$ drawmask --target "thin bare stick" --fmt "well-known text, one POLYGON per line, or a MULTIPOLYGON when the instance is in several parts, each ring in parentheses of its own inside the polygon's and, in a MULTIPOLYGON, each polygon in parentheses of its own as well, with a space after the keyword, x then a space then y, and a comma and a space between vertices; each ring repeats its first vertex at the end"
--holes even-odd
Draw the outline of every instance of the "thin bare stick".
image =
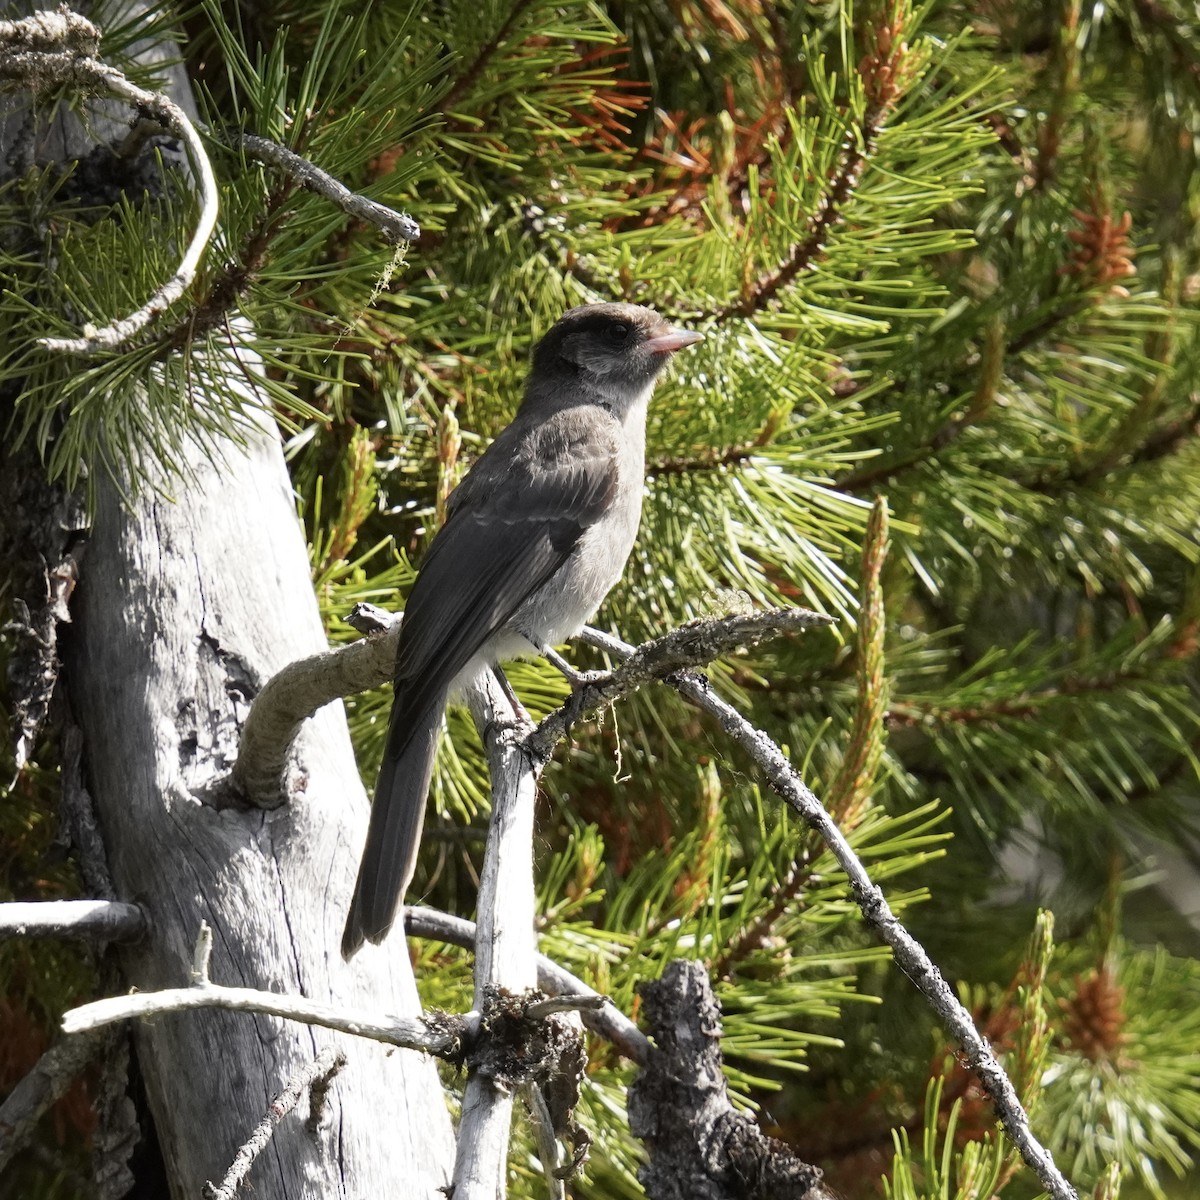
POLYGON ((520 1093, 528 1114, 533 1131, 539 1158, 542 1163, 550 1200, 565 1200, 566 1193, 564 1180, 559 1173, 565 1157, 555 1132, 553 1118, 541 1088, 535 1083, 529 1082, 521 1086, 520 1093))
MULTIPOLYGON (((966 1053, 968 1063, 993 1102, 1005 1130, 1025 1161, 1054 1200, 1077 1200, 1077 1193, 1057 1168, 1050 1153, 1035 1138, 1014 1087, 968 1013, 922 947, 893 915, 881 889, 877 886, 815 794, 803 782, 776 743, 713 692, 707 678, 682 670, 668 680, 681 695, 717 719, 725 733, 743 747, 759 766, 773 789, 823 840, 845 872, 865 921, 890 948, 899 967, 910 978, 966 1053)), ((638 652, 634 647, 598 630, 586 628, 580 638, 620 659, 630 659, 638 652)))
POLYGON ((203 1190, 204 1200, 232 1200, 258 1154, 265 1148, 278 1125, 295 1107, 306 1089, 311 1091, 327 1083, 344 1065, 346 1060, 342 1051, 335 1047, 326 1047, 317 1057, 294 1075, 285 1088, 273 1101, 266 1115, 245 1143, 239 1148, 231 1166, 219 1186, 207 1181, 203 1190))
POLYGON ((86 325, 80 338, 40 338, 39 345, 60 353, 92 355, 120 347, 180 298, 193 281, 216 224, 220 204, 215 176, 198 132, 182 109, 164 95, 136 86, 123 73, 94 57, 99 45, 99 30, 79 14, 62 10, 41 13, 20 20, 0 22, 0 79, 16 81, 34 93, 64 84, 84 91, 117 95, 179 137, 185 146, 200 186, 201 209, 194 234, 175 274, 135 312, 100 329, 86 325))
POLYGON ((260 1013, 324 1027, 407 1049, 411 1049, 446 1058, 458 1058, 464 1040, 472 1035, 471 1020, 451 1013, 422 1018, 395 1016, 320 1004, 299 996, 281 994, 209 984, 105 998, 65 1012, 61 1027, 67 1035, 83 1032, 131 1019, 145 1020, 166 1013, 211 1008, 260 1013))
MULTIPOLYGON (((641 1066, 646 1062, 650 1046, 647 1039, 634 1023, 608 998, 601 995, 552 959, 540 954, 537 958, 538 988, 552 995, 567 998, 584 998, 594 1001, 604 1001, 603 1005, 593 1010, 585 1008, 581 1013, 583 1024, 593 1032, 609 1041, 627 1058, 641 1066)), ((470 949, 475 946, 476 926, 471 921, 436 910, 422 907, 409 907, 404 910, 405 931, 410 936, 440 941, 470 949)))
POLYGON ((242 133, 231 137, 231 143, 260 161, 284 172, 300 186, 322 196, 350 215, 378 228, 387 242, 394 246, 417 240, 422 233, 419 224, 408 216, 351 191, 340 182, 308 160, 281 145, 256 135, 242 133))
MULTIPOLYGON (((474 1009, 482 1012, 496 989, 519 994, 537 985, 532 843, 537 780, 540 772, 521 743, 532 729, 527 717, 516 716, 494 672, 488 671, 467 696, 470 709, 486 745, 492 789, 492 811, 477 902, 478 919, 475 944, 474 1009)), ((452 1184, 455 1200, 493 1200, 504 1196, 514 1095, 479 1070, 471 1070, 464 1092, 452 1184)))
POLYGON ((533 1002, 526 1010, 526 1015, 532 1019, 540 1019, 555 1013, 597 1011, 610 1002, 607 997, 598 995, 592 996, 581 996, 566 995, 550 997, 544 1000, 533 1002))
POLYGON ((454 1060, 460 1059, 464 1042, 476 1035, 478 1017, 437 1013, 423 1017, 394 1016, 325 1005, 301 997, 219 985, 209 982, 208 966, 211 949, 211 932, 203 922, 189 973, 192 986, 155 992, 137 993, 98 1000, 66 1012, 62 1019, 62 1030, 68 1034, 86 1033, 128 1019, 145 1019, 165 1013, 212 1007, 238 1011, 256 1012, 320 1026, 361 1037, 454 1060))
POLYGON ((15 902, 0 904, 0 940, 17 937, 42 938, 70 938, 104 942, 128 943, 137 941, 145 932, 145 918, 140 908, 132 904, 106 900, 63 900, 65 901, 15 902))

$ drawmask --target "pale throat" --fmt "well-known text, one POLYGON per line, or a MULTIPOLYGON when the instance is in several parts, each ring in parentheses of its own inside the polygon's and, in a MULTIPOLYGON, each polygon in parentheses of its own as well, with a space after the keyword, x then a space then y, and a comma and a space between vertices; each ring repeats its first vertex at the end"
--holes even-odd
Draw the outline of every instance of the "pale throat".
POLYGON ((653 379, 634 392, 601 378, 595 385, 595 390, 601 399, 605 402, 622 425, 628 429, 644 431, 644 420, 649 401, 654 389, 655 383, 653 379))

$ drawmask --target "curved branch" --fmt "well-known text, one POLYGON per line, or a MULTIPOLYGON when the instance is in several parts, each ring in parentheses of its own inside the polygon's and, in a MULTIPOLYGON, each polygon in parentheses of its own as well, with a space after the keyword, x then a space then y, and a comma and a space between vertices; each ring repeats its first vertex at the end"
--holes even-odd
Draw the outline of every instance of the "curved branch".
POLYGON ((219 203, 216 178, 199 134, 183 109, 164 95, 136 86, 120 71, 95 59, 100 34, 94 25, 75 12, 45 12, 16 21, 0 22, 0 78, 16 82, 34 92, 65 85, 117 96, 179 137, 185 146, 199 182, 201 209, 194 233, 176 272, 135 312, 100 329, 86 326, 80 338, 40 338, 37 343, 54 352, 91 355, 118 348, 179 299, 194 280, 199 264, 216 225, 219 203))
POLYGON ((347 620, 361 629, 362 610, 374 615, 370 637, 292 662, 275 674, 255 697, 244 724, 238 756, 230 778, 235 789, 253 805, 264 808, 279 807, 286 799, 285 779, 290 753, 304 721, 325 705, 339 699, 390 683, 393 678, 400 619, 372 606, 359 605, 347 620))

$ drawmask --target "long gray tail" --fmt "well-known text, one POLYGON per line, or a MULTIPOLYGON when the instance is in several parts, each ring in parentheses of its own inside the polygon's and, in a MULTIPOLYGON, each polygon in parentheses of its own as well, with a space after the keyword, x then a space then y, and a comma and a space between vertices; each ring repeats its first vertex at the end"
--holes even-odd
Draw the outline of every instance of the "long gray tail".
POLYGON ((342 940, 341 953, 348 960, 366 940, 377 944, 389 933, 404 894, 414 874, 429 787, 445 701, 444 695, 415 722, 405 722, 408 728, 398 728, 398 706, 394 704, 385 753, 375 790, 366 842, 342 940))

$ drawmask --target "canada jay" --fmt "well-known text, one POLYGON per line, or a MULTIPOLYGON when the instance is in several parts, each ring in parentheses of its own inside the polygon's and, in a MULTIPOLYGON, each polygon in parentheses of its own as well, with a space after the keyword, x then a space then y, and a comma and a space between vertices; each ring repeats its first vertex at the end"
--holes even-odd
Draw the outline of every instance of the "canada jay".
POLYGON ((650 309, 611 302, 567 311, 535 348, 522 404, 511 424, 501 432, 448 499, 446 522, 433 539, 408 598, 399 639, 390 724, 360 868, 342 942, 342 954, 348 958, 367 940, 378 943, 388 932, 414 871, 437 740, 447 699, 499 661, 547 650, 578 633, 620 577, 635 540, 642 502, 646 410, 655 380, 672 353, 699 340, 701 335, 673 328, 650 309))

